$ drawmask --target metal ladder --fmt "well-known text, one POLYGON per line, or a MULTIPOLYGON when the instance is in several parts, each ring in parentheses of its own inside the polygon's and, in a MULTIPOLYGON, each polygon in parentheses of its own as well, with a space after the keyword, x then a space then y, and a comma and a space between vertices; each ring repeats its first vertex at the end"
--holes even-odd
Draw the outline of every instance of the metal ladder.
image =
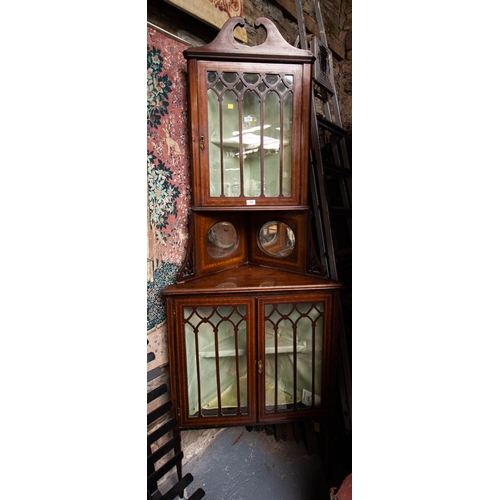
MULTIPOLYGON (((309 50, 315 55, 311 96, 311 136, 312 142, 310 154, 311 164, 309 181, 313 216, 321 263, 326 268, 329 278, 343 280, 338 270, 341 265, 347 266, 350 278, 352 235, 351 212, 351 169, 346 139, 349 135, 342 127, 333 69, 333 57, 327 41, 319 0, 313 0, 316 20, 321 38, 311 35, 306 37, 302 0, 295 0, 299 34, 296 45, 309 50)), ((351 433, 351 374, 350 359, 343 310, 339 307, 339 344, 338 385, 345 432, 351 433)))

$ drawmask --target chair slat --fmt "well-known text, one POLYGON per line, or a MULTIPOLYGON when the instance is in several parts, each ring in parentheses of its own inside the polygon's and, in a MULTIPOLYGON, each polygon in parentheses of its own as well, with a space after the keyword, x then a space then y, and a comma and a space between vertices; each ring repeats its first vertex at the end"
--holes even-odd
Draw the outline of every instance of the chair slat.
POLYGON ((173 449, 177 445, 180 443, 180 436, 176 436, 161 446, 154 452, 149 455, 147 459, 149 463, 154 464, 162 458, 173 449))
POLYGON ((206 493, 205 492, 203 489, 199 488, 193 493, 193 494, 189 496, 189 500, 199 500, 204 497, 206 493))
POLYGON ((177 426, 177 420, 174 418, 164 423, 157 429, 148 435, 147 440, 149 445, 150 445, 177 426))
MULTIPOLYGON (((173 500, 176 498, 183 498, 184 489, 193 482, 193 476, 188 473, 183 477, 163 495, 158 489, 158 481, 177 465, 177 477, 180 478, 182 473, 182 459, 185 457, 183 451, 180 451, 155 471, 155 464, 167 454, 174 449, 180 449, 180 436, 178 433, 161 446, 154 452, 151 451, 151 444, 155 442, 169 432, 175 429, 178 425, 176 417, 161 423, 159 427, 147 435, 148 452, 147 459, 147 494, 148 500, 173 500)), ((147 416, 148 427, 154 421, 170 412, 172 408, 172 402, 168 401, 149 413, 147 416)), ((147 402, 150 403, 169 391, 166 384, 162 384, 147 393, 147 402)), ((162 375, 161 367, 157 367, 147 372, 147 378, 148 382, 153 380, 162 375)), ((205 496, 204 489, 198 488, 189 498, 192 500, 199 500, 205 496)), ((148 364, 155 359, 155 354, 150 351, 147 355, 148 364)))
POLYGON ((147 382, 149 382, 153 380, 162 374, 162 371, 160 367, 157 367, 147 372, 147 382))
POLYGON ((148 426, 150 424, 160 417, 166 414, 171 410, 172 406, 172 402, 168 400, 168 402, 162 405, 151 412, 147 415, 147 422, 148 426))
POLYGON ((177 453, 173 458, 169 460, 156 471, 152 474, 148 475, 147 482, 148 488, 150 488, 153 486, 175 466, 182 461, 184 455, 182 450, 181 452, 177 453))
POLYGON ((188 485, 192 483, 193 477, 189 472, 178 482, 169 490, 161 497, 161 500, 172 500, 181 495, 184 490, 188 485))
POLYGON ((147 397, 147 402, 149 403, 155 399, 163 394, 167 393, 167 389, 168 389, 166 384, 163 384, 155 388, 148 392, 147 397))

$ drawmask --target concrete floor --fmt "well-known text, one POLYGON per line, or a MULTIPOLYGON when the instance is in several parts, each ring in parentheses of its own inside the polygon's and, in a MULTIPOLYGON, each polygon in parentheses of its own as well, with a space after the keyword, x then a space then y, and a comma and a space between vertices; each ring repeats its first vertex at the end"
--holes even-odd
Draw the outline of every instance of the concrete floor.
POLYGON ((183 474, 190 473, 194 476, 194 482, 185 490, 185 499, 199 487, 205 490, 207 500, 313 500, 329 499, 329 487, 326 483, 324 465, 318 454, 310 455, 307 451, 304 441, 288 440, 277 441, 273 434, 269 435, 261 428, 256 427, 250 432, 244 427, 232 427, 219 430, 211 434, 201 431, 184 431, 190 433, 199 432, 202 440, 208 441, 205 445, 185 454, 183 462, 183 474))

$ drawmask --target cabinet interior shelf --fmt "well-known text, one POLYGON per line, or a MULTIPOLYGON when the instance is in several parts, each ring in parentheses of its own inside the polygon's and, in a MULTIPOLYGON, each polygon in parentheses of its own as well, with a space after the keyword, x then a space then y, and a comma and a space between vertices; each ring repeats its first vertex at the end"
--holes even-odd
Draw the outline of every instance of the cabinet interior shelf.
MULTIPOLYGON (((294 347, 293 340, 289 338, 278 333, 277 340, 278 354, 293 353, 294 351, 294 347)), ((275 337, 274 333, 266 333, 265 337, 265 354, 275 354, 276 350, 275 345, 275 337)), ((306 341, 297 341, 296 346, 296 353, 304 352, 306 349, 306 341)))
MULTIPOLYGON (((224 138, 222 142, 215 140, 210 141, 214 144, 219 147, 223 146, 238 149, 239 149, 241 143, 241 147, 245 150, 262 147, 266 150, 280 150, 280 140, 269 136, 263 136, 262 144, 260 135, 249 133, 251 134, 243 134, 243 141, 238 137, 234 137, 224 138)), ((285 146, 289 145, 289 141, 283 139, 283 145, 285 146)))
MULTIPOLYGON (((237 407, 237 382, 234 382, 221 392, 221 408, 233 408, 237 407)), ((293 395, 290 394, 279 388, 278 391, 277 403, 279 408, 284 409, 288 405, 293 404, 293 395)), ((246 374, 239 378, 240 396, 240 400, 242 405, 246 406, 247 390, 247 374, 246 374)), ((274 401, 275 393, 275 386, 266 380, 266 401, 274 401)), ((205 410, 212 410, 218 408, 218 399, 217 396, 201 407, 205 410)), ((297 403, 301 402, 301 398, 297 398, 297 403)))
MULTIPOLYGON (((235 344, 234 337, 228 337, 223 340, 219 342, 219 346, 218 353, 219 357, 235 357, 235 344)), ((216 347, 215 343, 200 349, 199 354, 201 358, 216 358, 216 347)), ((238 348, 237 355, 241 356, 245 355, 247 351, 246 346, 246 340, 244 336, 241 336, 238 343, 238 348)))
MULTIPOLYGON (((218 353, 219 357, 236 357, 235 343, 233 337, 228 337, 219 342, 219 346, 218 353)), ((294 347, 293 340, 279 334, 278 335, 278 354, 294 353, 294 347)), ((274 334, 266 333, 265 338, 265 354, 276 354, 275 342, 275 338, 274 334)), ((215 344, 212 344, 199 350, 199 356, 202 358, 216 358, 216 353, 215 344)), ((237 355, 242 356, 246 354, 246 340, 243 336, 238 343, 238 347, 237 355)), ((306 351, 307 343, 304 341, 297 341, 296 348, 296 352, 299 353, 306 351)))
MULTIPOLYGON (((239 378, 239 381, 236 381, 229 385, 225 390, 221 392, 221 408, 233 408, 238 406, 237 401, 237 386, 239 383, 240 391, 240 400, 242 405, 246 406, 247 394, 247 373, 239 378)), ((218 408, 218 400, 217 396, 210 401, 202 406, 203 409, 208 410, 218 408)))

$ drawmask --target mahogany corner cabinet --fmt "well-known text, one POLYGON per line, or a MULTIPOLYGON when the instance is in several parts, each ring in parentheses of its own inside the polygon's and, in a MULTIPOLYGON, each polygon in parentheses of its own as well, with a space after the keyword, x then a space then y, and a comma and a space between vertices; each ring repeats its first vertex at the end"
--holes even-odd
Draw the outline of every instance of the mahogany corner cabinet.
POLYGON ((166 305, 171 398, 181 428, 202 428, 235 425, 269 424, 323 416, 331 411, 335 371, 340 283, 326 278, 316 257, 308 198, 308 174, 311 74, 312 53, 292 46, 284 40, 272 22, 264 18, 257 19, 254 26, 266 29, 266 41, 252 48, 234 40, 234 28, 245 25, 243 18, 230 18, 213 41, 205 46, 187 49, 191 138, 191 181, 193 205, 190 210, 188 251, 176 283, 162 290, 166 305))

